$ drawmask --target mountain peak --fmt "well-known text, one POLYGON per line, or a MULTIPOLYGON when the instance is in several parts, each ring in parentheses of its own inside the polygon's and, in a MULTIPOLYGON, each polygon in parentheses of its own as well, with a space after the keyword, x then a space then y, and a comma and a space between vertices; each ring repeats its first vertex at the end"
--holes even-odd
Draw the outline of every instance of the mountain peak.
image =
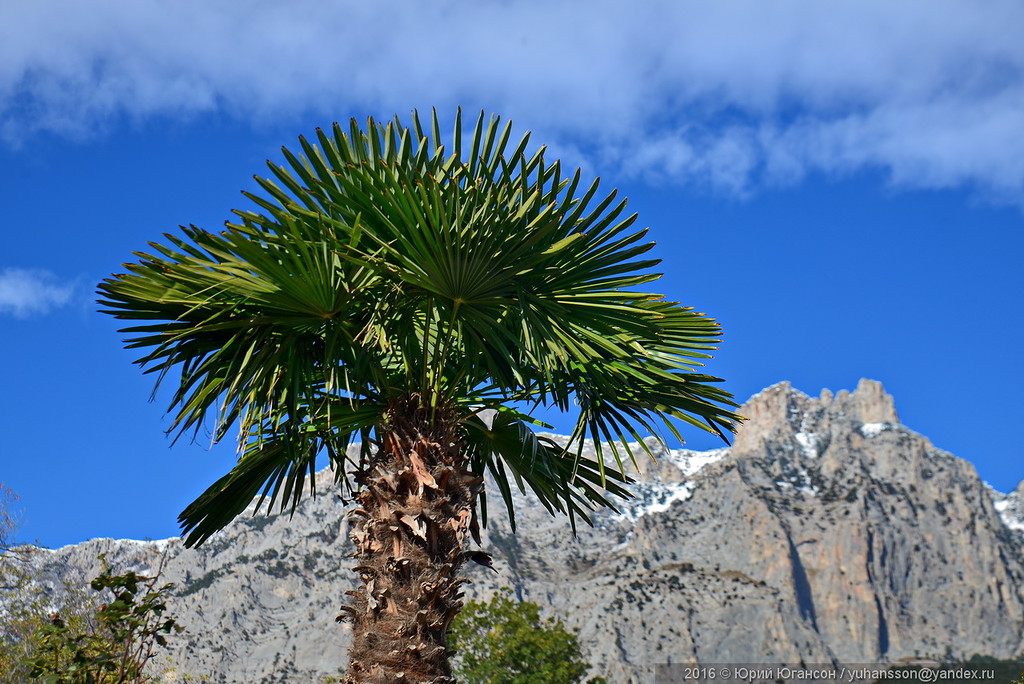
MULTIPOLYGON (((842 407, 851 418, 858 420, 863 424, 870 423, 899 423, 892 396, 887 394, 883 386, 880 382, 862 377, 852 395, 843 390, 837 393, 831 403, 842 407)), ((824 401, 824 390, 822 398, 824 401)))
POLYGON ((748 419, 741 425, 735 439, 735 449, 740 452, 758 448, 764 441, 779 430, 797 433, 806 431, 808 420, 826 417, 832 421, 850 422, 857 426, 868 424, 898 424, 899 420, 892 398, 878 381, 862 378, 853 392, 842 390, 835 393, 828 389, 823 389, 818 398, 812 398, 796 389, 788 381, 775 384, 752 396, 738 411, 748 419))

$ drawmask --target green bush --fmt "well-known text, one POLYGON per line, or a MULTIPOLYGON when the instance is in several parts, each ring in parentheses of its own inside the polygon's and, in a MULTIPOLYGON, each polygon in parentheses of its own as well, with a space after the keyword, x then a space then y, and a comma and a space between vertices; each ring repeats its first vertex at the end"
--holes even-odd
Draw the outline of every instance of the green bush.
MULTIPOLYGON (((539 606, 531 602, 514 600, 510 591, 504 588, 487 602, 470 601, 453 622, 449 631, 449 643, 456 653, 452 668, 457 679, 461 684, 532 684, 538 682, 549 684, 576 684, 582 681, 591 666, 582 656, 577 635, 566 629, 561 621, 553 618, 541 619, 539 606)), ((596 677, 586 681, 590 684, 604 684, 604 678, 596 677)))
POLYGON ((0 629, 0 684, 24 684, 28 679, 29 667, 25 662, 38 650, 38 631, 47 624, 52 613, 59 612, 74 629, 86 630, 95 611, 89 598, 81 588, 68 584, 51 595, 37 580, 32 571, 31 559, 36 549, 30 546, 17 546, 14 540, 19 516, 17 495, 0 482, 0 601, 3 607, 2 629, 0 629))
POLYGON ((166 635, 179 632, 183 629, 174 619, 166 616, 166 595, 174 585, 158 586, 160 574, 151 577, 130 572, 115 576, 105 563, 104 571, 91 582, 92 590, 109 594, 110 600, 99 607, 89 628, 82 631, 55 613, 34 635, 35 651, 27 661, 30 679, 39 680, 45 684, 140 684, 154 680, 145 674, 145 666, 153 657, 155 647, 166 645, 166 635))

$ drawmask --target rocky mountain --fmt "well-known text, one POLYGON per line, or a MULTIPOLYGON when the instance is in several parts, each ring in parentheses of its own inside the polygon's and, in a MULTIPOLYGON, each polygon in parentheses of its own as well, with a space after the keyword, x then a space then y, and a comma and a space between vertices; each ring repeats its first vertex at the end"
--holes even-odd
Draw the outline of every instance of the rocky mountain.
MULTIPOLYGON (((598 511, 593 528, 582 527, 574 538, 565 519, 553 519, 528 495, 517 500, 519 532, 513 535, 495 500, 482 546, 495 555, 497 572, 471 567, 470 599, 507 585, 578 630, 596 670, 613 682, 650 682, 657 663, 876 663, 912 658, 965 659, 977 654, 1005 659, 1024 652, 1024 487, 1006 496, 992 491, 968 463, 942 451, 899 423, 892 400, 877 382, 863 380, 853 393, 824 391, 813 399, 782 382, 752 397, 740 412, 749 417, 731 447, 708 452, 663 451, 637 475, 636 498, 615 510, 598 511)), ((197 551, 183 549, 178 539, 150 542, 101 539, 35 554, 37 566, 52 586, 61 578, 84 582, 98 572, 97 554, 103 553, 119 569, 152 570, 164 559, 164 577, 178 586, 171 612, 188 628, 167 656, 179 672, 210 676, 212 682, 316 682, 345 666, 348 627, 334 621, 352 583, 344 506, 322 472, 319 496, 302 502, 295 514, 243 516, 197 551)))

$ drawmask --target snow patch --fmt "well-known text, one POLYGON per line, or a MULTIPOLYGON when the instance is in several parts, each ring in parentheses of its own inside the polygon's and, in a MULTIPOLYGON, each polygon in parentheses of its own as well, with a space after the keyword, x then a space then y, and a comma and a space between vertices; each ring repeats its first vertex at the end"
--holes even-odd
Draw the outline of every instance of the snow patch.
POLYGON ((998 512, 1001 519, 1007 528, 1016 531, 1024 532, 1024 511, 1019 500, 1013 500, 1011 495, 1006 498, 994 502, 994 508, 998 512))
POLYGON ((609 520, 618 522, 625 521, 633 522, 646 515, 667 512, 674 504, 690 500, 695 487, 694 476, 707 466, 722 460, 731 453, 728 447, 701 452, 682 449, 665 451, 660 456, 677 468, 685 480, 673 482, 656 481, 635 483, 631 488, 635 497, 620 504, 620 513, 609 516, 609 520))
POLYGON ((864 437, 873 438, 885 431, 894 430, 898 427, 898 424, 885 422, 875 422, 873 423, 865 423, 860 426, 859 431, 864 437))
POLYGON ((1004 525, 1009 529, 1024 534, 1024 500, 1021 495, 1022 490, 1021 486, 1008 494, 1001 493, 985 481, 984 486, 988 489, 994 508, 1004 525))
POLYGON ((706 466, 724 459, 729 453, 729 448, 725 447, 718 449, 700 452, 682 449, 669 451, 664 455, 669 461, 678 468, 683 475, 689 477, 694 475, 706 466))
POLYGON ((819 455, 818 444, 819 442, 817 434, 812 432, 796 432, 795 437, 805 456, 809 458, 817 458, 819 455))
POLYGON ((640 518, 648 514, 667 512, 675 503, 688 500, 692 496, 694 484, 691 480, 679 483, 641 483, 634 486, 634 498, 626 502, 622 505, 620 513, 610 516, 610 520, 635 522, 640 518))
POLYGON ((788 481, 779 480, 774 483, 776 487, 784 491, 793 490, 809 496, 817 496, 819 493, 819 489, 812 484, 806 483, 798 485, 788 481))
POLYGON ((690 480, 683 483, 669 487, 669 493, 663 500, 649 504, 646 508, 646 513, 654 513, 663 512, 668 511, 672 504, 678 501, 686 501, 692 496, 693 490, 693 484, 690 480))

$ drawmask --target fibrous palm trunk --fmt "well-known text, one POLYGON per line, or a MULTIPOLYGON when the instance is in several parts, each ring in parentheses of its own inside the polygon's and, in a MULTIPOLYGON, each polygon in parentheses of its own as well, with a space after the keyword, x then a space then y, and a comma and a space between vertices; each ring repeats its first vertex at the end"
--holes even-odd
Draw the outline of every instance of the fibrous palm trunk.
POLYGON ((455 417, 451 412, 422 406, 415 396, 392 405, 377 455, 356 477, 360 487, 351 535, 355 545, 356 569, 362 581, 346 611, 354 623, 347 682, 410 682, 440 684, 452 681, 446 639, 447 627, 462 606, 459 575, 469 534, 476 536, 475 504, 481 481, 466 470, 457 438, 455 417))

